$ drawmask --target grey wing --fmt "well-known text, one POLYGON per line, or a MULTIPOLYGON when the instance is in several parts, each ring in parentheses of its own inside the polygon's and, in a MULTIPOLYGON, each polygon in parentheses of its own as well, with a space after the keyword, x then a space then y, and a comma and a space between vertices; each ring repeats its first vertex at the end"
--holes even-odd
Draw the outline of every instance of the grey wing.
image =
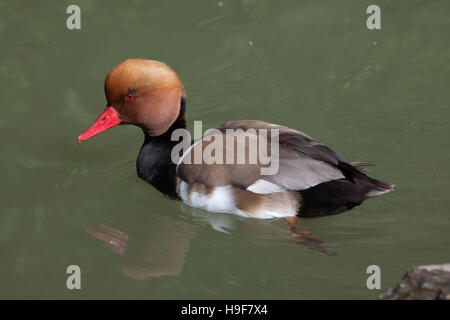
MULTIPOLYGON (((345 160, 337 153, 325 145, 315 140, 305 133, 283 126, 256 120, 243 120, 239 121, 230 121, 218 128, 222 130, 229 129, 241 129, 245 130, 250 129, 277 129, 279 134, 279 159, 273 158, 271 162, 272 166, 278 167, 278 172, 273 175, 264 175, 259 178, 279 186, 282 190, 303 190, 324 182, 339 179, 346 177, 346 172, 341 169, 342 165, 345 169, 345 160)), ((257 184, 263 188, 273 189, 273 185, 263 184, 261 181, 257 184)), ((270 141, 270 135, 268 132, 268 138, 270 141)))
POLYGON ((230 121, 220 126, 219 129, 224 130, 229 128, 232 129, 241 129, 246 130, 252 128, 257 130, 262 129, 279 129, 279 144, 308 157, 313 159, 322 161, 336 166, 340 162, 345 162, 342 156, 327 146, 315 140, 308 135, 300 131, 288 127, 256 120, 241 120, 237 121, 230 121))

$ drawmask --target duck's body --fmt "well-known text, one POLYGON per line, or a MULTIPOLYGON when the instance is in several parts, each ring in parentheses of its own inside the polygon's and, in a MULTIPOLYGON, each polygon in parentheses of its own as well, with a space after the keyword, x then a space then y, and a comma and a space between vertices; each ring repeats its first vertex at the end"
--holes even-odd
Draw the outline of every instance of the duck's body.
POLYGON ((119 123, 131 123, 139 126, 144 130, 145 139, 137 160, 137 172, 140 177, 168 196, 180 199, 189 205, 214 212, 224 212, 252 218, 271 218, 301 216, 308 217, 331 215, 349 210, 366 199, 391 191, 394 185, 370 178, 359 168, 366 163, 348 163, 339 154, 300 131, 277 125, 255 120, 230 121, 217 128, 216 132, 192 143, 189 149, 185 150, 177 162, 173 161, 172 151, 179 141, 172 141, 172 135, 176 129, 186 129, 186 110, 184 89, 176 74, 166 65, 156 61, 134 59, 125 61, 111 71, 105 82, 105 90, 108 102, 107 108, 92 127, 79 137, 80 142, 119 123), (220 139, 223 144, 223 162, 213 163, 202 158, 200 162, 194 160, 197 150, 204 150, 220 139), (277 131, 277 146, 278 156, 270 159, 270 163, 264 162, 262 156, 255 150, 262 145, 269 146, 276 141, 270 136, 271 130, 277 131), (238 150, 245 150, 245 163, 236 161, 238 150), (277 170, 268 174, 261 172, 274 164, 277 170), (230 149, 226 143, 227 138, 237 143, 230 149), (249 161, 249 155, 254 152, 256 161, 249 161), (269 135, 261 135, 263 131, 269 135), (245 139, 239 139, 243 134, 245 139))
MULTIPOLYGON (((196 148, 203 144, 203 150, 209 141, 197 141, 183 156, 179 163, 173 163, 170 154, 176 142, 170 140, 172 131, 181 127, 175 125, 162 137, 146 137, 138 157, 137 164, 138 175, 168 196, 178 198, 189 205, 209 211, 231 213, 246 217, 263 218, 275 218, 293 216, 311 217, 335 214, 346 211, 358 205, 365 199, 390 191, 392 185, 369 178, 357 167, 346 162, 336 153, 324 145, 301 133, 289 128, 277 126, 280 130, 280 168, 276 175, 261 176, 259 164, 206 164, 182 163, 187 158, 194 154, 196 148)), ((276 125, 254 120, 228 122, 219 127, 226 137, 225 129, 272 128, 276 125)))

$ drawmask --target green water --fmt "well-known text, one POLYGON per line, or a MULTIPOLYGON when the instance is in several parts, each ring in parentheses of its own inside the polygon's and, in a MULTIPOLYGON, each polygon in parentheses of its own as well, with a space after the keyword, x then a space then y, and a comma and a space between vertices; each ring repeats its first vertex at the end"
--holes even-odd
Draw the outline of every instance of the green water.
POLYGON ((252 0, 153 1, 4 1, 0 2, 0 178, 0 298, 131 298, 136 299, 189 298, 286 299, 343 298, 373 299, 397 282, 407 268, 416 265, 450 262, 449 210, 450 148, 449 142, 450 58, 450 1, 257 1, 252 0), (292 242, 283 220, 261 221, 205 212, 168 199, 136 176, 135 161, 143 138, 139 128, 121 126, 79 145, 76 137, 90 125, 104 107, 103 80, 113 66, 129 56, 163 60, 177 71, 186 87, 189 127, 201 119, 205 130, 232 119, 258 119, 294 127, 331 146, 350 161, 370 161, 378 164, 369 175, 397 184, 395 192, 368 201, 343 215, 300 221, 301 227, 326 243, 338 256, 321 256, 306 247, 292 242), (375 2, 381 7, 381 30, 366 29, 366 7, 375 2), (366 289, 366 268, 373 263, 381 268, 381 290, 366 289), (78 4, 81 8, 81 30, 66 29, 67 5, 78 4), (66 267, 77 264, 81 269, 81 290, 66 289, 66 267))

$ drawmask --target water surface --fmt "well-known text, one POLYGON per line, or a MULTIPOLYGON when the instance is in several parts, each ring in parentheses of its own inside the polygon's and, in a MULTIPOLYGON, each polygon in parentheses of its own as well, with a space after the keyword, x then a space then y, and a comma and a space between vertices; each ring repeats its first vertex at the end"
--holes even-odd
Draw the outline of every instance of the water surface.
POLYGON ((377 1, 382 11, 382 30, 368 30, 365 23, 369 1, 206 1, 76 1, 82 11, 82 30, 66 29, 66 7, 74 1, 42 1, 36 2, 0 1, 0 91, 2 99, 0 110, 0 298, 119 298, 142 299, 183 298, 293 299, 342 298, 373 299, 397 282, 407 268, 415 265, 450 262, 449 212, 450 150, 449 145, 450 5, 449 1, 377 1), (293 242, 281 220, 261 221, 205 212, 166 198, 136 176, 135 161, 143 138, 139 128, 121 126, 78 146, 76 137, 93 122, 105 105, 102 81, 111 67, 130 56, 163 60, 177 71, 186 87, 189 128, 195 120, 202 120, 205 130, 232 119, 258 119, 286 125, 303 131, 340 152, 347 160, 376 162, 369 175, 397 184, 395 192, 370 200, 345 214, 317 219, 302 219, 301 227, 326 243, 338 256, 321 256, 304 246, 293 242), (373 264, 381 266, 383 290, 366 289, 366 267, 373 264), (82 290, 66 289, 66 267, 75 263, 82 269, 82 290))

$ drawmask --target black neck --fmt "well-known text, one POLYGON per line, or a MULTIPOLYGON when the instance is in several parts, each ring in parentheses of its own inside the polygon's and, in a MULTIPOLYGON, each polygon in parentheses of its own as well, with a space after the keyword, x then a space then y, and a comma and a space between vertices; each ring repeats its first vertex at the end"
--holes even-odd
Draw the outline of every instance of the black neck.
POLYGON ((139 177, 148 182, 161 192, 171 197, 177 197, 175 177, 176 166, 171 159, 171 151, 178 141, 171 141, 171 136, 173 131, 179 128, 186 129, 185 110, 185 100, 183 97, 180 104, 180 112, 178 118, 166 132, 159 136, 150 136, 144 133, 145 139, 138 156, 137 163, 137 172, 139 177))

